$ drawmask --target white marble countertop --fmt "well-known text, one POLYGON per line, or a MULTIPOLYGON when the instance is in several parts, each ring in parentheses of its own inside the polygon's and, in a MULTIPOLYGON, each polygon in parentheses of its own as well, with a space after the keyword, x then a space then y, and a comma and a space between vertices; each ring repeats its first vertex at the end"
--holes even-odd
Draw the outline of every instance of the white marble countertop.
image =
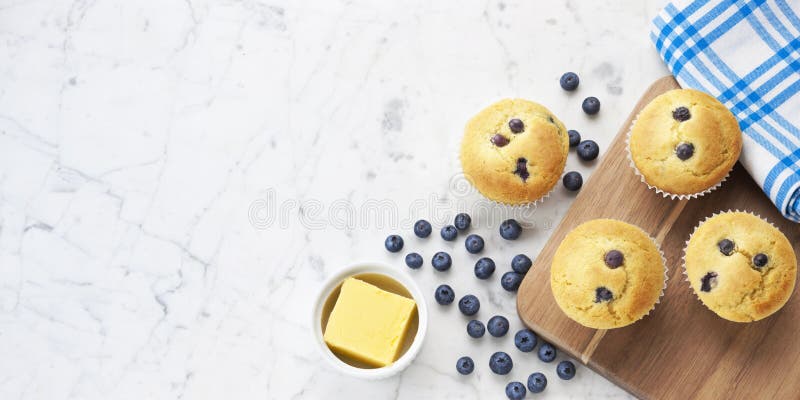
MULTIPOLYGON (((469 341, 464 332, 464 319, 452 308, 443 311, 432 299, 433 288, 446 280, 461 294, 471 292, 484 299, 483 317, 499 312, 511 318, 513 331, 520 328, 513 297, 498 287, 499 272, 491 282, 478 282, 471 274, 474 256, 435 237, 423 242, 410 234, 410 223, 419 216, 432 220, 436 230, 458 210, 473 207, 475 230, 487 239, 487 254, 495 258, 502 273, 513 255, 522 251, 534 258, 572 200, 560 187, 540 208, 519 218, 535 226, 514 243, 505 242, 495 233, 502 209, 480 214, 473 206, 483 204, 475 194, 461 196, 449 187, 458 181, 457 148, 462 127, 471 114, 495 100, 512 95, 545 103, 569 126, 606 148, 644 88, 667 72, 648 38, 648 23, 665 1, 440 1, 414 0, 406 2, 317 1, 90 0, 58 1, 0 0, 0 297, 0 399, 267 398, 271 399, 502 398, 506 382, 543 370, 551 382, 540 398, 625 398, 628 394, 583 366, 569 383, 555 378, 555 366, 514 350, 512 337, 469 341), (313 344, 308 318, 313 296, 325 278, 357 258, 389 262, 403 269, 402 255, 390 255, 382 248, 385 235, 398 231, 406 237, 406 249, 422 252, 426 266, 413 274, 427 295, 431 310, 429 334, 419 358, 400 376, 376 383, 344 378, 326 367, 313 344), (507 378, 488 373, 488 354, 502 347, 515 358, 515 368, 507 378), (428 260, 435 250, 452 248, 456 266, 446 274, 434 273, 428 260), (581 74, 581 87, 571 96, 560 90, 557 77, 569 69, 581 74), (579 111, 582 98, 593 94, 601 99, 603 111, 594 119, 579 111), (458 377, 453 363, 462 353, 474 356, 477 373, 458 377), (369 215, 370 206, 393 213, 369 215)), ((571 157, 566 168, 590 175, 593 168, 571 157)))

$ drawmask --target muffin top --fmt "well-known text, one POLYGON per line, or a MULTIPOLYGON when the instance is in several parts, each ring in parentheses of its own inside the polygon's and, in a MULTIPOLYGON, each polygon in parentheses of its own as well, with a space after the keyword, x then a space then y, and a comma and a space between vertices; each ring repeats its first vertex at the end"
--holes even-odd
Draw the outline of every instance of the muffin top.
POLYGON ((742 135, 738 123, 732 113, 721 103, 713 97, 703 92, 691 89, 675 89, 658 96, 643 109, 635 121, 630 134, 629 149, 632 160, 648 184, 670 194, 689 195, 702 192, 720 183, 727 175, 740 156, 742 144, 742 135))
POLYGON ((738 322, 748 322, 763 319, 781 308, 789 300, 795 284, 797 261, 790 242, 778 229, 760 218, 746 212, 726 212, 707 219, 693 233, 685 250, 685 269, 691 286, 701 301, 710 309, 725 319, 738 322))
POLYGON ((570 318, 587 327, 599 329, 617 328, 628 325, 640 319, 654 308, 662 292, 665 282, 665 267, 661 253, 651 238, 637 226, 611 219, 597 219, 583 223, 568 233, 555 252, 551 269, 551 285, 554 296, 559 306, 570 318))
POLYGON ((565 165, 569 147, 568 135, 563 123, 542 105, 524 99, 504 99, 482 110, 468 122, 461 145, 460 158, 465 177, 486 197, 494 201, 509 204, 525 204, 538 200, 548 193, 560 179, 565 165))

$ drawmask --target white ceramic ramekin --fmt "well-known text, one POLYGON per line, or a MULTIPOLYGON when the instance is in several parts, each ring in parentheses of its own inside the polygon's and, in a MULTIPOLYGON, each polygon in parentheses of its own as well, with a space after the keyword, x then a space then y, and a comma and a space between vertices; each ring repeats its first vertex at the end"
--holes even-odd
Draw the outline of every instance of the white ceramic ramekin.
POLYGON ((397 374, 406 368, 419 353, 426 334, 428 321, 428 312, 426 303, 422 293, 415 281, 406 272, 379 262, 357 262, 343 269, 329 278, 318 293, 313 308, 311 326, 314 331, 314 339, 324 359, 337 371, 344 374, 359 378, 371 380, 383 379, 397 374), (367 273, 372 273, 385 275, 395 280, 404 286, 416 301, 419 322, 416 332, 408 332, 409 335, 413 334, 414 338, 410 347, 399 359, 389 366, 371 369, 354 367, 342 361, 331 351, 324 341, 322 327, 322 314, 325 303, 331 292, 348 277, 367 273))

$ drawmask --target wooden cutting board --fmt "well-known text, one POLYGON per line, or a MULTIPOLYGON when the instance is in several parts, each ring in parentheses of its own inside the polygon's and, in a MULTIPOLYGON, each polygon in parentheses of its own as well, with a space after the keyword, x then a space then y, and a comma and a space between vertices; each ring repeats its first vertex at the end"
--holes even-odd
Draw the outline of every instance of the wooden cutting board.
POLYGON ((800 295, 795 293, 783 309, 764 320, 747 324, 729 322, 718 317, 703 306, 693 293, 682 272, 682 250, 689 235, 700 220, 720 210, 739 209, 757 213, 779 227, 794 245, 796 254, 800 248, 800 226, 784 219, 740 164, 736 165, 729 179, 716 191, 694 200, 669 200, 647 188, 632 171, 626 153, 625 135, 632 120, 647 103, 659 94, 679 86, 671 76, 657 81, 645 92, 600 163, 535 261, 518 292, 517 307, 521 319, 542 337, 637 397, 648 399, 749 399, 756 398, 779 399, 800 397, 800 295), (570 320, 557 306, 550 287, 550 263, 556 248, 570 230, 584 221, 598 218, 614 218, 637 225, 655 237, 666 257, 669 278, 665 295, 650 315, 630 326, 613 330, 598 330, 586 328, 570 320))

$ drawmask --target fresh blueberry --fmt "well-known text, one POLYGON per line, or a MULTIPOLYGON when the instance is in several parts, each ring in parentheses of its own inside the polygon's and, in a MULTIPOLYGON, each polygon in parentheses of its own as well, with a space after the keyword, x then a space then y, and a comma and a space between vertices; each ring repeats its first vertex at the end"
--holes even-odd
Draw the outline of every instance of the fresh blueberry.
POLYGON ((463 231, 469 228, 471 224, 471 218, 468 214, 464 213, 460 213, 456 215, 454 223, 455 227, 460 231, 463 231))
POLYGON ((573 91, 578 87, 579 83, 579 79, 578 75, 573 72, 567 72, 562 75, 560 79, 560 84, 561 88, 567 91, 573 91))
POLYGON ((465 242, 465 246, 468 252, 472 254, 476 254, 481 252, 484 247, 484 241, 482 237, 476 234, 471 234, 467 236, 465 242))
POLYGON ((735 243, 732 241, 728 239, 724 239, 717 243, 719 244, 718 245, 719 251, 726 256, 730 256, 733 252, 735 248, 735 243))
POLYGON ((503 274, 501 278, 501 286, 507 291, 513 292, 517 291, 522 281, 523 275, 513 271, 510 271, 503 274))
POLYGON ((508 332, 509 328, 509 322, 506 318, 502 316, 497 315, 490 318, 487 324, 487 329, 490 334, 495 337, 502 337, 508 332))
POLYGON ((557 373, 558 377, 564 380, 570 380, 575 376, 576 370, 574 363, 570 361, 564 361, 560 362, 557 366, 557 373))
POLYGON ((435 292, 435 300, 441 305, 447 305, 451 304, 454 300, 455 294, 452 288, 449 285, 443 284, 438 286, 435 292))
POLYGON ((621 266, 624 262, 624 257, 623 253, 618 250, 609 250, 604 256, 604 261, 607 266, 612 269, 615 269, 621 266))
POLYGON ((512 219, 507 219, 500 224, 499 230, 501 237, 507 240, 516 240, 520 236, 522 232, 522 228, 516 220, 512 219))
POLYGON ((579 132, 575 130, 568 130, 569 140, 569 147, 573 147, 577 146, 580 142, 581 140, 581 136, 579 132))
POLYGON ((762 253, 759 253, 754 256, 752 261, 754 266, 758 268, 761 268, 765 266, 768 262, 768 256, 762 253))
POLYGON ((406 265, 410 268, 415 269, 419 269, 423 264, 423 259, 421 255, 417 253, 413 252, 415 253, 410 253, 406 255, 405 260, 406 265))
POLYGON ((389 235, 385 241, 385 246, 388 251, 394 253, 398 252, 403 249, 404 242, 402 238, 398 235, 389 235))
POLYGON ((479 338, 484 336, 486 329, 483 323, 477 320, 471 320, 467 325, 467 332, 470 337, 475 338, 479 338))
POLYGON ((420 238, 425 238, 429 236, 432 232, 432 228, 431 224, 427 221, 423 219, 417 221, 414 225, 414 234, 420 238))
POLYGON ((538 358, 542 361, 547 363, 551 362, 555 359, 557 355, 557 349, 547 342, 543 342, 540 347, 538 353, 538 358))
POLYGON ((431 263, 434 268, 439 271, 443 271, 447 270, 451 267, 452 263, 451 257, 448 253, 444 252, 436 252, 433 257, 431 263))
POLYGON ((529 329, 524 329, 517 332, 514 339, 515 344, 518 349, 523 352, 531 352, 536 346, 538 342, 538 338, 534 332, 529 329))
POLYGON ((483 257, 478 260, 475 265, 474 270, 475 276, 480 279, 488 279, 492 275, 495 270, 495 264, 493 260, 487 257, 483 257))
POLYGON ((464 315, 469 316, 475 315, 479 311, 480 307, 480 303, 477 297, 473 295, 464 295, 459 301, 458 305, 459 309, 464 315))
POLYGON ((532 393, 539 393, 545 390, 547 384, 547 380, 545 375, 539 372, 535 372, 528 377, 527 385, 528 389, 532 393))
POLYGON ((523 254, 518 254, 513 258, 511 263, 511 267, 513 271, 519 274, 524 275, 528 272, 532 265, 531 259, 527 256, 523 254))
POLYGON ((681 106, 672 111, 672 115, 675 120, 681 122, 683 122, 690 119, 691 118, 691 114, 689 109, 683 106, 681 106))
POLYGON ((501 375, 505 375, 509 373, 513 367, 513 362, 511 358, 507 353, 503 352, 496 352, 491 355, 490 359, 489 364, 490 369, 495 373, 501 375))
POLYGON ((507 384, 505 391, 507 397, 511 400, 521 400, 525 398, 526 394, 526 389, 524 385, 520 382, 513 381, 507 384))
POLYGON ((515 119, 511 119, 508 123, 509 128, 513 133, 518 134, 523 132, 524 130, 524 123, 520 119, 514 118, 515 119))
POLYGON ((458 231, 457 230, 454 225, 447 225, 442 228, 440 233, 442 238, 446 241, 452 241, 456 239, 458 231))
POLYGON ((694 153, 694 145, 691 143, 680 143, 675 150, 676 155, 680 160, 684 161, 692 157, 694 153))
POLYGON ((597 114, 600 110, 600 101, 596 97, 590 96, 583 100, 582 107, 583 111, 587 114, 592 115, 597 114))
POLYGON ((583 181, 582 176, 579 172, 575 171, 570 171, 563 176, 562 182, 565 188, 570 191, 578 191, 582 187, 583 181))
POLYGON ((467 356, 459 358, 456 364, 456 368, 459 373, 463 375, 468 375, 472 373, 474 369, 474 363, 472 359, 467 356))
POLYGON ((584 161, 591 161, 597 158, 599 154, 599 147, 595 141, 591 140, 583 140, 578 146, 577 153, 580 159, 584 161))

